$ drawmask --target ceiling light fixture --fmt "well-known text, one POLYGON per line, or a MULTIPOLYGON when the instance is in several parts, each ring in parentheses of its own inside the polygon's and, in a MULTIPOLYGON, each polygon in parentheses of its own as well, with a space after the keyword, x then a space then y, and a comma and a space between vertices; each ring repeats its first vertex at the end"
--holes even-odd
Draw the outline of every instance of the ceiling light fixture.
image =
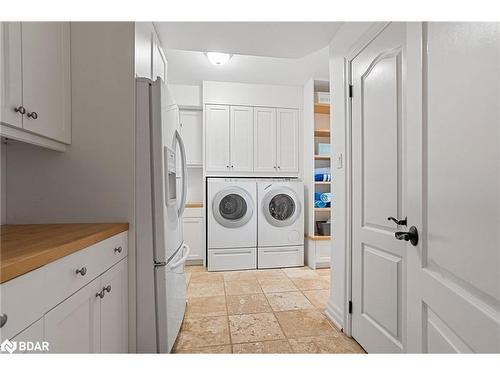
POLYGON ((208 59, 212 64, 220 66, 225 64, 231 59, 232 55, 225 53, 211 52, 207 52, 206 55, 208 59))

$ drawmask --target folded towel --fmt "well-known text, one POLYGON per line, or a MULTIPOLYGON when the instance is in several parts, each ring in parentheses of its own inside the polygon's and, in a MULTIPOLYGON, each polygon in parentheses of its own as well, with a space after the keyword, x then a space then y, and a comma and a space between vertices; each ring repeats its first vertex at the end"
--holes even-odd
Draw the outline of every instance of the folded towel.
POLYGON ((315 181, 331 181, 331 174, 328 174, 325 173, 321 174, 315 174, 315 181))
POLYGON ((332 193, 321 193, 320 196, 320 200, 327 203, 331 202, 332 198, 332 193))
POLYGON ((327 204, 325 204, 327 203, 320 200, 316 200, 314 204, 315 208, 325 208, 327 204))

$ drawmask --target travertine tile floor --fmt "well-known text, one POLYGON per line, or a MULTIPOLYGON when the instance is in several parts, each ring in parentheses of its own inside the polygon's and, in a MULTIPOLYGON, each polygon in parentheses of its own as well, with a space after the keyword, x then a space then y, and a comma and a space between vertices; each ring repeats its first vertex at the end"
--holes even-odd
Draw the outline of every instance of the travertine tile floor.
POLYGON ((222 272, 207 272, 203 266, 186 266, 188 289, 188 303, 183 325, 174 348, 173 353, 364 353, 363 349, 353 340, 347 337, 331 324, 324 314, 325 304, 329 293, 330 269, 313 270, 306 267, 280 269, 222 272))

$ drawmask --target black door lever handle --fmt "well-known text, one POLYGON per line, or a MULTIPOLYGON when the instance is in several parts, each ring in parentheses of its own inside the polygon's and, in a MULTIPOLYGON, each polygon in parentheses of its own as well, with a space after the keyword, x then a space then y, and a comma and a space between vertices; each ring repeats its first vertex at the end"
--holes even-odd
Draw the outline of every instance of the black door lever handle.
POLYGON ((395 232, 395 238, 399 240, 410 241, 410 243, 415 247, 418 243, 419 238, 417 229, 415 226, 411 226, 408 232, 395 232))
POLYGON ((404 218, 406 219, 399 220, 393 217, 388 217, 387 220, 390 221, 394 221, 397 225, 406 226, 407 226, 407 217, 404 218))

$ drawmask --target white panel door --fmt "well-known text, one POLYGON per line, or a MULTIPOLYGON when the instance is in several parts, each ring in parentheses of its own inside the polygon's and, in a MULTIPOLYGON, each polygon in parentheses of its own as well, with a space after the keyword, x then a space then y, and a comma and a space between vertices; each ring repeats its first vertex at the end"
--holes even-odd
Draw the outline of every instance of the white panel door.
POLYGON ((203 218, 183 217, 184 242, 190 247, 190 252, 188 260, 204 260, 203 234, 203 218))
POLYGON ((405 216, 403 183, 404 173, 403 157, 404 151, 403 136, 404 132, 403 111, 403 76, 405 56, 405 23, 393 23, 388 26, 366 45, 351 62, 353 91, 352 106, 352 246, 352 336, 369 352, 401 352, 405 351, 406 299, 406 242, 394 239, 395 231, 406 229, 387 219, 391 216, 400 218, 405 216))
POLYGON ((277 153, 276 149, 277 145, 276 114, 276 109, 274 108, 254 107, 254 172, 277 172, 277 153))
POLYGON ((96 294, 100 292, 100 279, 98 278, 87 285, 50 311, 44 316, 44 322, 45 340, 50 343, 50 351, 54 353, 96 353, 100 352, 100 302, 101 298, 96 294))
POLYGON ((408 343, 410 352, 500 352, 500 160, 499 156, 500 144, 500 23, 430 23, 410 25, 408 31, 408 146, 411 150, 408 154, 408 213, 409 225, 415 225, 421 233, 417 247, 408 245, 409 322, 408 343))
POLYGON ((230 106, 230 113, 230 167, 231 171, 245 172, 249 172, 253 171, 253 107, 237 106, 230 106))
POLYGON ((287 172, 298 173, 299 169, 299 124, 298 111, 293 109, 285 109, 279 108, 277 111, 277 168, 278 172, 287 172))
POLYGON ((23 104, 26 109, 23 124, 24 129, 65 143, 70 143, 71 135, 71 105, 70 62, 70 25, 66 22, 22 22, 22 42, 23 104))
POLYGON ((101 316, 100 349, 102 353, 128 353, 128 265, 127 258, 125 258, 102 275, 101 280, 101 290, 105 294, 101 300, 101 316))
POLYGON ((228 172, 230 167, 229 154, 230 148, 230 115, 229 106, 221 105, 205 105, 205 128, 205 167, 207 172, 228 172))
POLYGON ((25 109, 23 106, 22 89, 22 61, 21 38, 21 22, 2 22, 0 26, 0 117, 0 122, 13 126, 21 128, 25 109))
POLYGON ((202 117, 202 111, 196 110, 180 110, 180 130, 182 138, 185 144, 186 152, 186 160, 188 166, 202 166, 203 162, 202 151, 203 130, 202 117))

